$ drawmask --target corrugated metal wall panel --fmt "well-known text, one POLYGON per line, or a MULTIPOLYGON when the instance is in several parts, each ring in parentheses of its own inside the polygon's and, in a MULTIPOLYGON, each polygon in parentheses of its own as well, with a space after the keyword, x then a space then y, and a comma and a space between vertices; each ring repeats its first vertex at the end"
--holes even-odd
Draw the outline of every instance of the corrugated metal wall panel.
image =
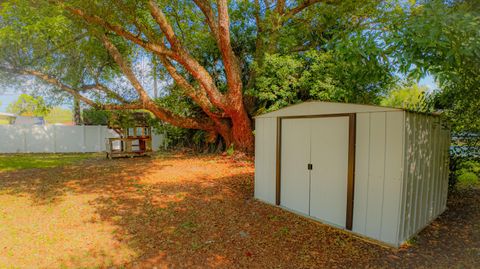
POLYGON ((254 197, 271 204, 275 204, 275 195, 276 183, 275 179, 276 173, 276 118, 257 118, 255 124, 255 190, 254 197))
POLYGON ((400 205, 403 176, 403 137, 404 111, 398 112, 357 113, 356 157, 353 231, 393 245, 397 245, 400 213, 400 205))
POLYGON ((413 144, 414 149, 413 153, 412 160, 415 164, 413 172, 414 178, 414 191, 415 195, 413 201, 412 207, 411 232, 415 232, 418 225, 419 219, 419 212, 421 208, 419 206, 421 199, 421 188, 420 188, 422 180, 421 176, 422 170, 422 154, 423 154, 421 133, 422 123, 419 114, 414 114, 414 119, 415 124, 414 126, 415 144, 413 144))
POLYGON ((412 126, 414 125, 414 118, 410 114, 406 113, 405 116, 405 148, 404 155, 405 153, 404 170, 404 185, 402 206, 404 209, 401 226, 402 228, 400 235, 399 241, 403 241, 412 232, 410 232, 412 217, 412 203, 414 194, 413 189, 413 173, 415 164, 412 160, 413 145, 415 144, 414 135, 412 126))
POLYGON ((403 122, 404 120, 403 126, 404 130, 403 139, 403 170, 402 177, 403 175, 401 194, 400 215, 399 232, 398 243, 402 242, 404 238, 408 228, 408 220, 410 209, 410 193, 411 191, 410 186, 410 182, 406 180, 407 175, 410 171, 406 156, 408 156, 407 152, 410 150, 411 134, 411 129, 406 126, 410 124, 411 118, 404 113, 403 122))
MULTIPOLYGON (((436 215, 440 214, 442 210, 442 200, 443 196, 442 192, 443 188, 443 183, 441 179, 443 178, 446 173, 446 172, 443 166, 441 166, 441 163, 444 162, 444 157, 442 153, 436 155, 438 155, 438 161, 437 165, 439 165, 439 175, 437 181, 437 187, 436 194, 438 198, 435 202, 435 206, 434 210, 435 214, 436 215)), ((440 129, 438 133, 440 134, 438 146, 439 145, 443 145, 445 142, 444 138, 441 135, 442 131, 440 129)))
MULTIPOLYGON (((449 133, 441 128, 438 117, 400 111, 387 112, 357 113, 356 154, 353 231, 393 245, 398 245, 419 231, 445 209, 448 184, 447 176, 448 172, 447 162, 448 158, 449 133)), ((268 203, 275 204, 276 138, 277 118, 256 118, 255 197, 268 203)))
POLYGON ((450 131, 442 128, 441 131, 442 137, 444 138, 444 142, 443 147, 441 151, 443 155, 443 161, 440 165, 444 168, 444 174, 441 179, 443 186, 442 193, 442 197, 440 200, 440 207, 439 214, 443 212, 446 208, 446 204, 448 196, 448 177, 449 169, 448 171, 449 163, 449 149, 451 141, 450 136, 450 131))
POLYGON ((431 131, 430 128, 430 120, 426 119, 424 115, 420 115, 421 124, 420 141, 421 141, 422 157, 420 165, 418 166, 420 169, 420 187, 419 192, 418 215, 418 223, 417 227, 423 227, 427 224, 426 211, 427 207, 428 189, 427 190, 428 182, 432 179, 428 176, 430 168, 430 164, 432 152, 431 148, 429 146, 430 141, 428 139, 430 136, 431 131))
POLYGON ((365 234, 367 203, 367 196, 369 172, 369 164, 370 134, 370 113, 358 113, 356 119, 356 142, 355 187, 354 199, 353 222, 352 230, 360 234, 365 234))
POLYGON ((386 112, 386 119, 385 164, 385 172, 383 194, 383 202, 380 239, 385 242, 392 244, 397 244, 399 228, 401 192, 403 177, 403 136, 404 112, 386 112))
POLYGON ((380 239, 383 201, 383 194, 385 170, 385 140, 386 130, 385 119, 386 117, 384 112, 380 112, 378 113, 371 113, 370 118, 370 136, 369 165, 369 176, 367 194, 367 206, 366 235, 376 239, 380 239))
MULTIPOLYGON (((436 167, 439 162, 439 154, 433 154, 432 161, 432 178, 430 181, 430 186, 431 194, 428 206, 428 219, 432 219, 436 215, 435 210, 435 205, 437 200, 439 196, 437 195, 438 191, 439 173, 439 169, 436 169, 436 167)), ((440 140, 439 132, 438 119, 434 119, 432 126, 432 147, 436 147, 440 140)))
POLYGON ((263 140, 264 140, 264 118, 256 118, 255 121, 255 155, 254 164, 255 168, 254 171, 254 197, 263 201, 265 196, 266 191, 264 181, 265 181, 264 176, 264 172, 265 168, 263 164, 265 157, 266 159, 265 153, 263 140))
POLYGON ((444 211, 446 204, 446 193, 448 186, 448 149, 450 142, 450 140, 446 138, 449 137, 449 133, 441 128, 439 130, 440 142, 437 144, 444 148, 444 150, 440 150, 438 154, 439 156, 439 161, 438 165, 440 166, 440 171, 438 181, 438 187, 437 194, 439 198, 436 202, 436 207, 435 209, 436 215, 440 214, 444 211))
MULTIPOLYGON (((434 191, 434 195, 435 199, 432 203, 432 210, 433 212, 432 217, 438 215, 440 211, 441 197, 442 182, 441 180, 443 176, 443 167, 441 167, 440 164, 442 161, 442 154, 435 154, 435 166, 440 166, 436 171, 435 173, 434 184, 435 184, 434 191)), ((441 135, 441 129, 439 125, 437 123, 436 127, 437 126, 435 131, 436 135, 436 145, 443 144, 444 140, 442 136, 441 135)))
POLYGON ((411 113, 407 112, 405 117, 405 155, 404 194, 402 200, 402 215, 401 226, 399 237, 400 242, 407 240, 421 230, 440 214, 445 209, 448 186, 448 150, 450 142, 449 132, 445 130, 441 125, 440 118, 416 113, 411 113))
POLYGON ((434 202, 437 198, 436 197, 435 183, 438 179, 438 169, 439 164, 437 158, 436 150, 438 138, 441 138, 439 131, 440 129, 439 122, 440 118, 429 117, 427 119, 429 123, 430 132, 429 143, 430 154, 427 156, 429 157, 427 161, 429 166, 428 175, 427 174, 428 182, 427 186, 428 190, 428 200, 425 206, 425 210, 426 210, 424 226, 429 224, 436 216, 434 213, 434 202))

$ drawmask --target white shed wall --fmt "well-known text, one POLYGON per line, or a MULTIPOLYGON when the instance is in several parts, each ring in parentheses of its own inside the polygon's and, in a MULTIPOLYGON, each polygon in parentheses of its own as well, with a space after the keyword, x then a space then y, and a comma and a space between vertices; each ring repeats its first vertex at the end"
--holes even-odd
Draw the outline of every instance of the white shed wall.
POLYGON ((421 114, 406 112, 405 123, 405 153, 402 201, 399 242, 404 242, 413 236, 426 226, 445 210, 446 206, 448 186, 448 159, 450 139, 450 132, 442 126, 439 118, 421 114))
POLYGON ((355 176, 354 211, 352 231, 393 245, 397 245, 399 227, 402 173, 403 163, 403 134, 404 112, 400 111, 390 112, 358 113, 357 118, 356 157, 355 176))
MULTIPOLYGON (((357 113, 355 185, 353 226, 351 231, 394 245, 399 245, 398 234, 399 229, 403 163, 404 123, 404 111, 393 111, 389 112, 357 113)), ((255 141, 255 198, 271 204, 275 204, 276 176, 276 144, 277 118, 256 118, 255 141)))
POLYGON ((255 189, 254 197, 258 199, 270 204, 275 204, 276 196, 276 144, 277 122, 277 118, 258 118, 255 122, 255 189))
POLYGON ((382 111, 377 107, 368 108, 363 106, 323 103, 308 103, 290 107, 257 117, 255 132, 255 198, 270 204, 275 204, 276 184, 276 168, 277 122, 278 117, 289 116, 316 115, 338 113, 356 113, 355 188, 353 214, 353 232, 396 246, 408 239, 422 229, 445 210, 448 185, 448 152, 450 140, 449 131, 441 126, 439 117, 408 112, 395 109, 386 109, 382 111))

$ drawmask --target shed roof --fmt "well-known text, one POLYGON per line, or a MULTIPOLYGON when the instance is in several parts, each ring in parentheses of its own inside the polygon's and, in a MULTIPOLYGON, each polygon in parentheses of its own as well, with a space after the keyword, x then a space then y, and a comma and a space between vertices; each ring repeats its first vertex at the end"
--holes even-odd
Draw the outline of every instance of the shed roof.
POLYGON ((316 115, 329 114, 352 113, 384 112, 395 111, 402 111, 403 109, 371 105, 367 105, 344 103, 329 102, 317 101, 309 101, 289 106, 272 112, 271 112, 254 117, 257 118, 267 118, 289 116, 316 115))
POLYGON ((8 113, 0 112, 0 118, 13 118, 17 117, 17 115, 10 113, 8 113))

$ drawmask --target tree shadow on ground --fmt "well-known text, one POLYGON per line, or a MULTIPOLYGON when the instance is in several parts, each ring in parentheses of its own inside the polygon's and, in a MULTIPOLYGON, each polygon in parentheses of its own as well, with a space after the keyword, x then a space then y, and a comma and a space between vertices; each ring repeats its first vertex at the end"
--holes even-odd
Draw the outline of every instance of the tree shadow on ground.
POLYGON ((138 186, 135 196, 131 192, 117 193, 111 196, 99 198, 95 204, 103 220, 113 222, 119 227, 118 236, 127 240, 136 249, 141 249, 142 256, 130 266, 166 265, 173 268, 184 267, 250 267, 254 265, 260 268, 279 267, 288 268, 293 265, 297 267, 340 266, 366 265, 379 254, 380 247, 374 246, 333 228, 310 221, 275 207, 269 206, 254 200, 252 186, 252 172, 225 177, 211 178, 204 177, 195 179, 138 186))
MULTIPOLYGON (((131 166, 128 159, 118 159, 110 161, 104 159, 96 158, 96 159, 79 162, 75 164, 45 169, 38 168, 19 170, 11 172, 4 172, 0 174, 2 180, 0 180, 0 191, 11 195, 25 193, 30 195, 34 204, 46 204, 61 201, 65 193, 70 191, 75 192, 100 193, 104 190, 113 190, 124 186, 128 183, 129 176, 141 175, 143 169, 138 171, 136 165, 131 166)), ((155 161, 152 159, 144 159, 141 163, 147 166, 155 161)))
POLYGON ((444 267, 461 264, 467 267, 478 264, 478 260, 470 260, 478 254, 478 223, 480 212, 478 208, 480 193, 475 191, 465 203, 472 205, 463 212, 457 208, 467 206, 455 200, 449 199, 449 210, 419 235, 418 243, 412 247, 396 250, 369 243, 339 230, 262 203, 253 199, 253 165, 249 162, 236 161, 216 156, 191 156, 181 155, 155 158, 118 159, 113 161, 98 159, 55 169, 21 171, 2 174, 0 192, 21 195, 31 195, 33 204, 54 203, 68 198, 65 194, 95 194, 96 198, 89 202, 100 218, 90 221, 113 224, 115 228, 114 234, 117 239, 137 252, 137 257, 125 266, 142 268, 157 265, 169 267, 255 267, 262 268, 365 267, 369 266, 380 267, 444 267), (465 240, 464 236, 469 236, 469 244, 461 246, 465 240), (457 229, 454 234, 448 235, 453 225, 457 229), (474 254, 460 253, 466 249, 474 254), (457 231, 462 239, 455 238, 457 231), (449 251, 449 245, 457 249, 449 251))
POLYGON ((480 189, 468 189, 457 191, 450 191, 447 203, 447 209, 440 217, 435 220, 414 238, 414 242, 412 246, 403 250, 400 255, 401 259, 392 265, 408 268, 421 266, 433 268, 480 268, 480 189))
POLYGON ((138 257, 128 265, 141 267, 156 264, 178 267, 250 266, 254 264, 260 267, 289 267, 293 264, 305 267, 324 265, 341 265, 356 264, 358 255, 364 255, 363 265, 376 256, 375 249, 380 249, 337 230, 308 220, 277 208, 253 200, 253 163, 212 156, 169 156, 157 159, 140 158, 109 161, 100 159, 60 168, 11 172, 0 184, 0 191, 18 195, 30 195, 33 204, 56 203, 68 198, 68 194, 95 194, 96 198, 89 202, 99 216, 98 222, 107 222, 116 226, 115 237, 137 251, 138 257))

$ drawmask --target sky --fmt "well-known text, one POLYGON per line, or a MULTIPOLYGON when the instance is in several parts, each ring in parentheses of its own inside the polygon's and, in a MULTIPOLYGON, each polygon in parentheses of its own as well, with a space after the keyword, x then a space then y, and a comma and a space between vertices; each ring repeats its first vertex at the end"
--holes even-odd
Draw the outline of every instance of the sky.
MULTIPOLYGON (((147 58, 148 54, 145 54, 145 57, 139 57, 141 59, 134 63, 134 71, 138 79, 143 82, 143 85, 145 89, 149 94, 153 95, 153 87, 150 86, 153 85, 153 80, 150 74, 152 73, 151 64, 151 60, 147 58)), ((7 108, 9 104, 15 102, 18 98, 23 92, 13 90, 9 88, 3 89, 3 91, 0 87, 0 112, 6 112, 7 108)), ((115 81, 119 84, 116 86, 128 88, 131 85, 123 75, 122 79, 115 81)), ((25 82, 27 89, 27 93, 29 89, 30 91, 35 88, 35 82, 32 78, 32 80, 25 82)), ((67 109, 71 109, 72 105, 70 104, 64 104, 59 107, 67 109)), ((163 81, 160 81, 158 86, 160 91, 163 86, 166 85, 163 81)), ((47 98, 44 96, 46 103, 49 103, 47 98)))
POLYGON ((8 93, 6 94, 0 94, 0 103, 1 101, 0 108, 0 112, 6 112, 6 109, 8 105, 18 99, 20 93, 8 93))
POLYGON ((418 84, 422 86, 426 86, 431 90, 437 89, 438 87, 432 76, 429 75, 424 78, 420 80, 418 84))
MULTIPOLYGON (((20 92, 18 93, 8 93, 0 94, 0 103, 1 101, 0 108, 0 112, 6 112, 7 108, 9 104, 15 102, 22 93, 20 92)), ((72 106, 69 104, 64 104, 62 105, 59 106, 65 109, 71 109, 72 106)))
MULTIPOLYGON (((16 101, 21 93, 3 93, 5 94, 0 94, 0 103, 1 101, 0 108, 0 112, 6 112, 6 110, 9 104, 16 101)), ((427 86, 430 90, 435 89, 437 88, 436 84, 432 76, 427 76, 419 81, 419 85, 423 85, 427 86)), ((67 105, 63 105, 62 107, 64 108, 68 108, 71 106, 67 105)))

